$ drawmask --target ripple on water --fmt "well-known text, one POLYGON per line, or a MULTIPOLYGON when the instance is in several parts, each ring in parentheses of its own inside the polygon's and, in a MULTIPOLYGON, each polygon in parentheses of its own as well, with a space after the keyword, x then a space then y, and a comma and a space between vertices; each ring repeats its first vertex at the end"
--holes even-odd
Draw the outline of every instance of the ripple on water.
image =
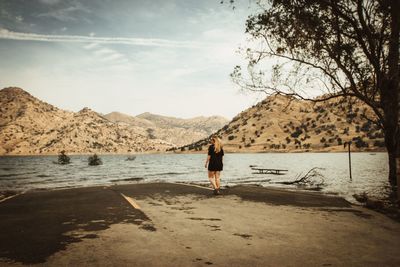
POLYGON ((36 177, 43 178, 52 177, 50 175, 42 174, 38 174, 40 175, 36 175, 36 177))

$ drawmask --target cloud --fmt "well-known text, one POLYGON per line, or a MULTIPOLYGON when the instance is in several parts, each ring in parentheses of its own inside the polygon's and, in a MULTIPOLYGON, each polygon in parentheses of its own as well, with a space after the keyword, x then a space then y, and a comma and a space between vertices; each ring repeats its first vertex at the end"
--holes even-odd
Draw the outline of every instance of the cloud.
POLYGON ((116 60, 123 59, 123 55, 118 53, 111 53, 113 54, 109 54, 102 59, 105 61, 112 61, 116 60))
POLYGON ((24 20, 22 16, 16 16, 15 18, 17 22, 22 22, 24 20))
POLYGON ((94 53, 99 56, 104 56, 110 54, 111 54, 115 51, 107 48, 100 48, 102 49, 95 50, 94 53))
POLYGON ((149 38, 132 38, 110 37, 79 36, 77 35, 49 35, 29 33, 18 32, 10 31, 4 28, 0 28, 0 39, 20 40, 29 41, 56 42, 69 42, 86 43, 109 44, 119 44, 139 46, 150 46, 163 47, 186 48, 200 48, 205 46, 207 44, 202 44, 197 42, 185 41, 176 41, 163 39, 149 38))
POLYGON ((100 58, 104 61, 112 61, 119 60, 124 58, 124 55, 114 50, 107 48, 100 48, 96 50, 94 50, 94 54, 100 58))
POLYGON ((58 4, 60 1, 61 0, 39 0, 40 3, 50 5, 58 4))
MULTIPOLYGON (((75 21, 79 19, 80 18, 79 13, 91 13, 91 10, 82 5, 80 2, 73 2, 71 6, 50 11, 50 12, 38 14, 37 16, 38 18, 42 17, 46 17, 56 19, 64 22, 71 21, 75 21)), ((45 0, 46 4, 56 4, 57 2, 49 0, 45 0)))
POLYGON ((85 44, 84 48, 90 50, 99 46, 99 44, 95 43, 90 43, 86 45, 85 44))
POLYGON ((83 48, 90 51, 96 58, 102 61, 106 61, 120 65, 122 64, 126 64, 130 65, 127 67, 131 67, 129 61, 125 55, 113 49, 108 48, 96 43, 89 43, 91 44, 84 45, 83 48))

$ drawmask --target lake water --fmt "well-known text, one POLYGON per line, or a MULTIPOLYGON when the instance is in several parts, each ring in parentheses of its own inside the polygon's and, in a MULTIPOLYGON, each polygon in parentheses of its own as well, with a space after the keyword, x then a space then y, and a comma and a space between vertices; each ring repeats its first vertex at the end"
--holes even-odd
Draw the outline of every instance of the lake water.
MULTIPOLYGON (((57 156, 7 157, 0 157, 0 191, 8 190, 23 191, 37 189, 50 189, 102 185, 160 181, 175 182, 190 182, 203 184, 208 182, 206 170, 204 166, 206 156, 201 154, 147 154, 138 156, 132 161, 127 161, 125 155, 107 155, 101 156, 104 165, 96 166, 87 166, 87 156, 71 156, 71 165, 59 165, 52 162, 57 160, 57 156)), ((224 170, 222 174, 222 185, 250 184, 295 188, 294 186, 287 186, 275 183, 281 181, 290 181, 314 167, 322 168, 320 172, 324 177, 325 184, 320 191, 330 194, 338 194, 353 202, 352 194, 366 192, 374 195, 378 195, 388 190, 388 159, 386 153, 352 153, 352 166, 353 180, 349 179, 348 157, 347 153, 257 153, 253 154, 226 154, 224 158, 224 170), (250 165, 268 168, 286 169, 289 171, 284 175, 256 174, 251 170, 250 165)))

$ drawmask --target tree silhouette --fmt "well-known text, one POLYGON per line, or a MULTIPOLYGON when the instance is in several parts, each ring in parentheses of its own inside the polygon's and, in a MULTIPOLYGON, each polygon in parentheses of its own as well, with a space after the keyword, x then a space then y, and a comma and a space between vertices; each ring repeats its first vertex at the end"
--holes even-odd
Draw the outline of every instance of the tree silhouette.
POLYGON ((95 154, 91 156, 88 159, 88 165, 93 166, 102 165, 102 161, 100 157, 99 158, 97 154, 95 154))
POLYGON ((70 157, 66 155, 66 154, 65 150, 62 150, 58 156, 58 164, 63 164, 61 165, 68 164, 70 163, 70 157))

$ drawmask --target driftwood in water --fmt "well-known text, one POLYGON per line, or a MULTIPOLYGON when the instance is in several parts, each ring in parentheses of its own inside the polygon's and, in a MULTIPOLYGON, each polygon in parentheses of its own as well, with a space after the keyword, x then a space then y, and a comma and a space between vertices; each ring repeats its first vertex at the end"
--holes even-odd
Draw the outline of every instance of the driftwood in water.
POLYGON ((303 185, 301 186, 307 185, 312 186, 316 186, 318 187, 323 185, 324 183, 324 176, 317 170, 321 170, 321 168, 313 167, 315 168, 310 169, 303 177, 302 174, 299 174, 294 181, 288 181, 276 182, 277 184, 294 185, 303 185))

